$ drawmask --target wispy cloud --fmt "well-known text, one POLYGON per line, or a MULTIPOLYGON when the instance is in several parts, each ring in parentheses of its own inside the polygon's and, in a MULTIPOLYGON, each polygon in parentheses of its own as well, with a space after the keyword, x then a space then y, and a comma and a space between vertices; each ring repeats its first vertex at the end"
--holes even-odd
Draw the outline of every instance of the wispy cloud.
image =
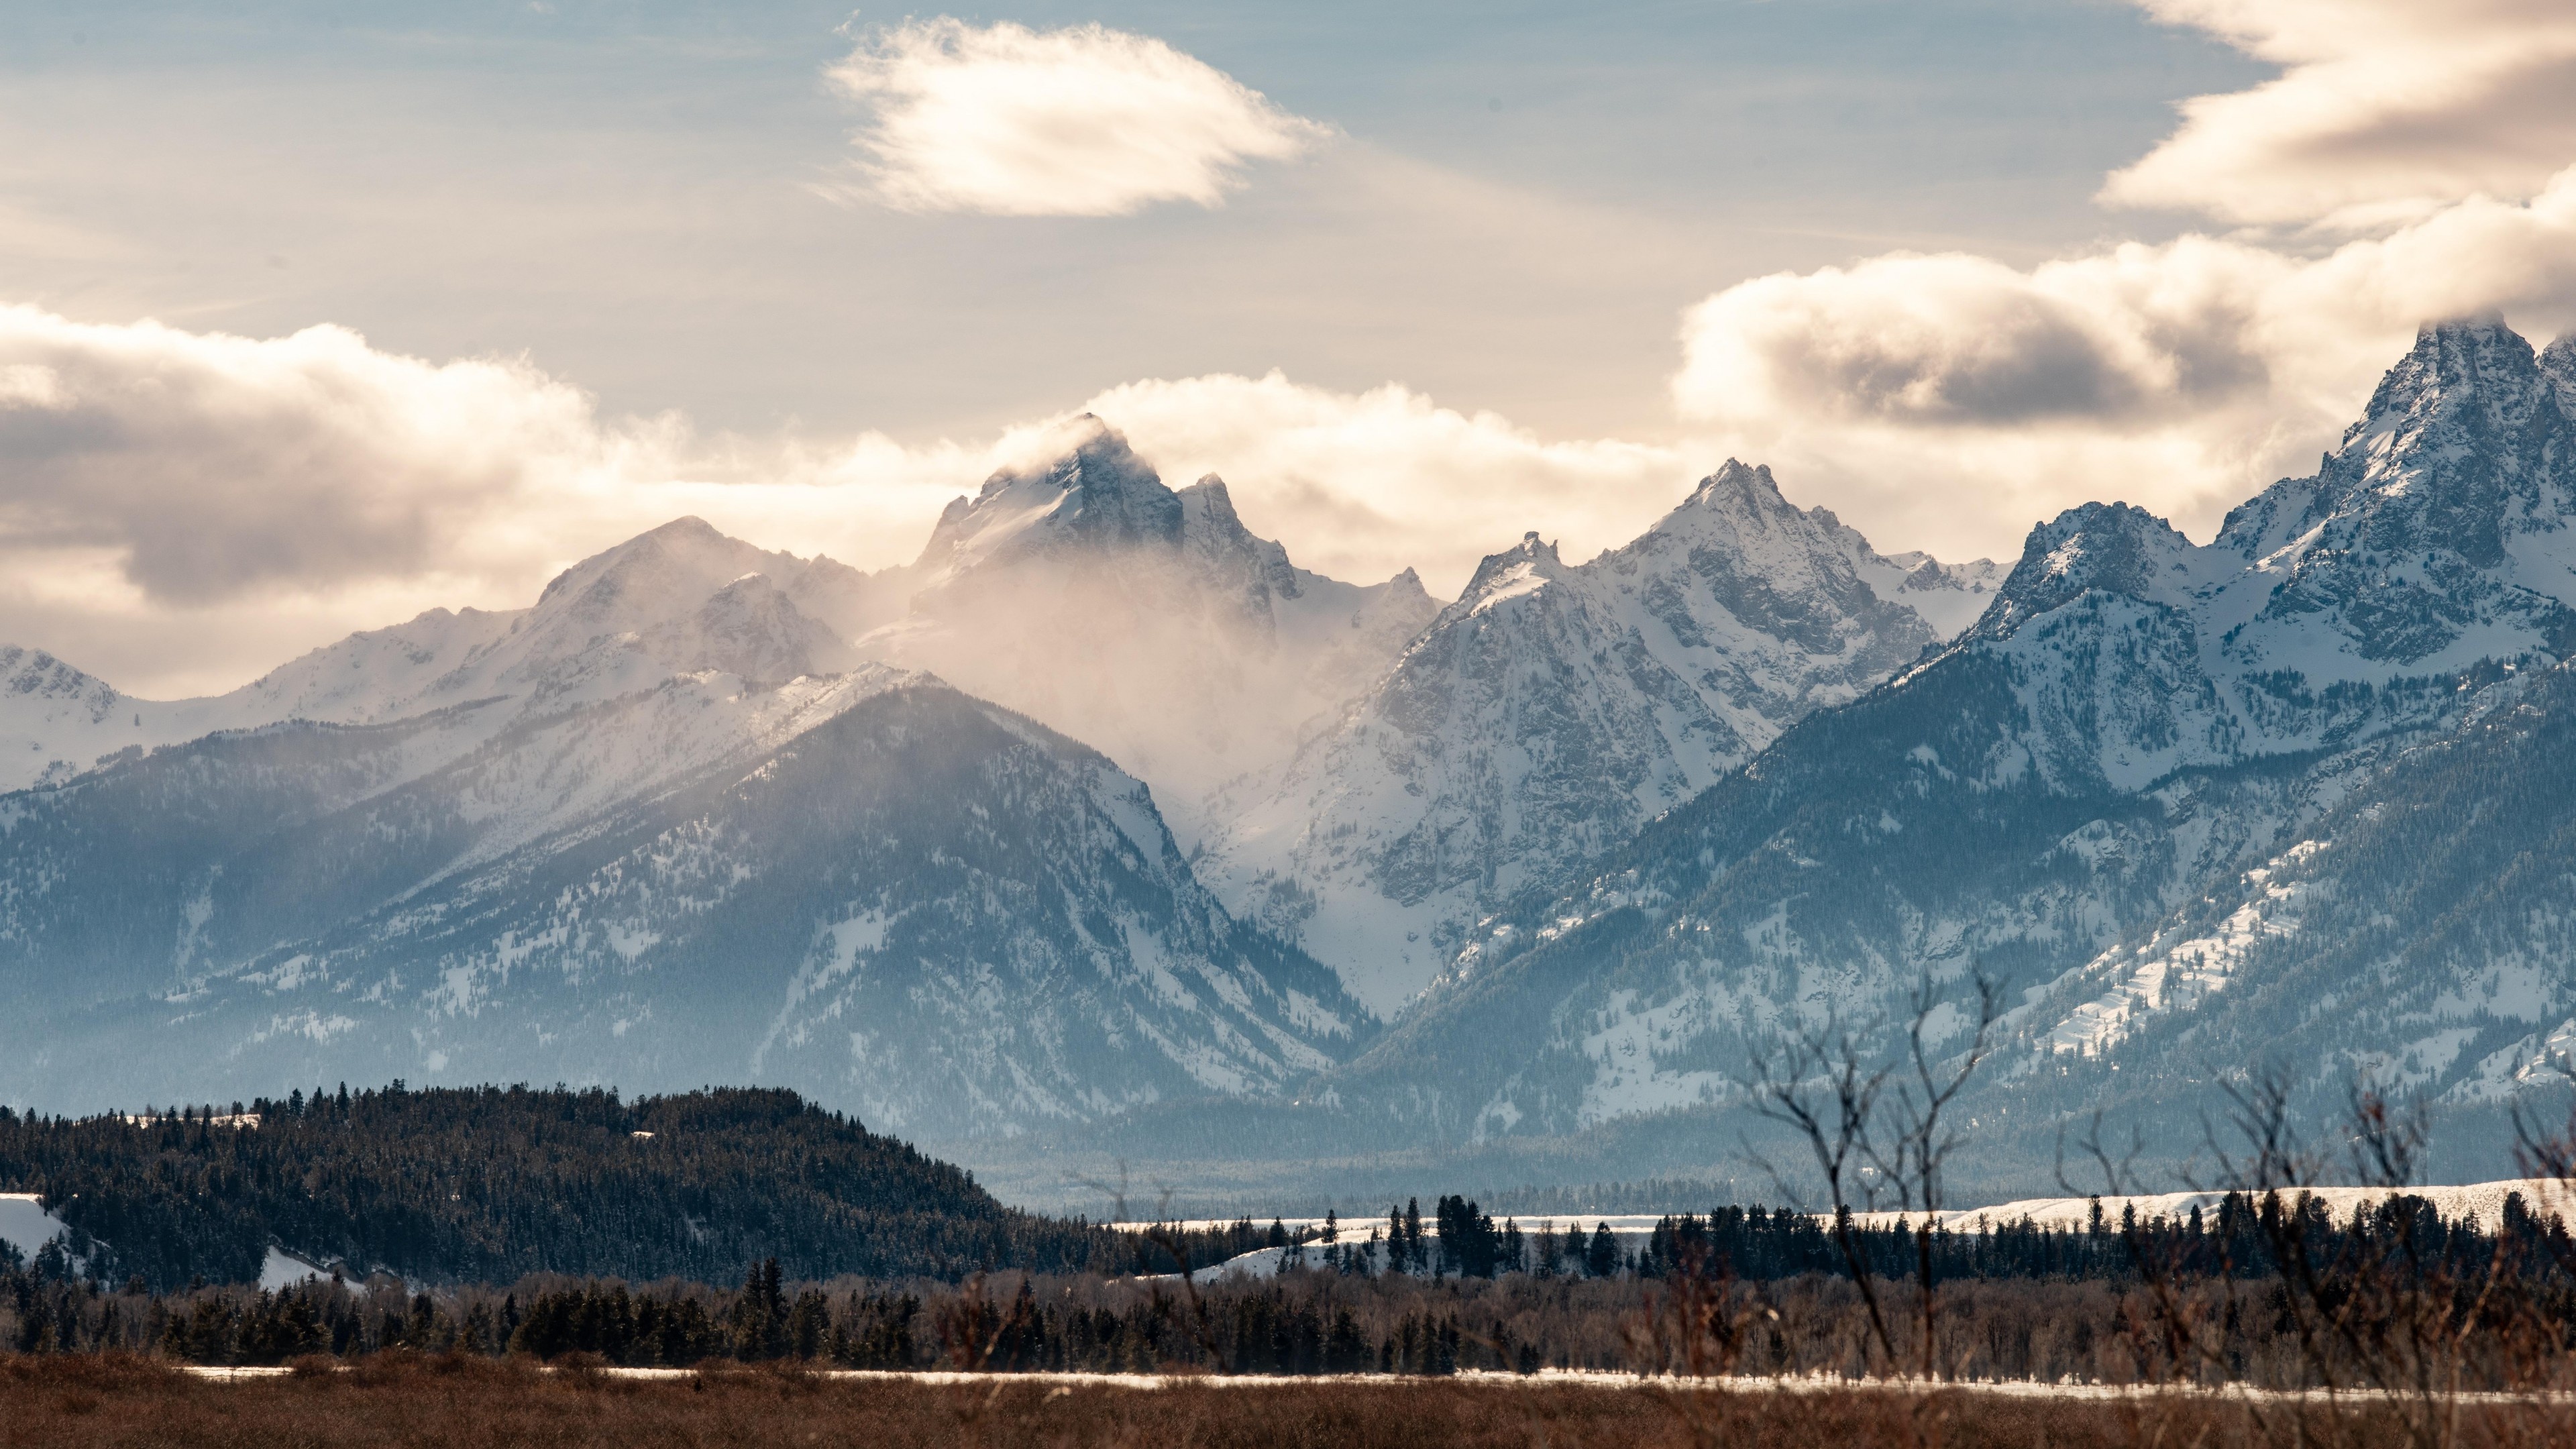
POLYGON ((1286 112, 1226 74, 1154 38, 1088 25, 1039 32, 1008 21, 982 27, 945 17, 878 29, 828 74, 842 91, 873 109, 870 124, 856 137, 873 197, 900 210, 1022 216, 1113 216, 1167 201, 1218 207, 1251 162, 1291 159, 1330 136, 1329 128, 1286 112))

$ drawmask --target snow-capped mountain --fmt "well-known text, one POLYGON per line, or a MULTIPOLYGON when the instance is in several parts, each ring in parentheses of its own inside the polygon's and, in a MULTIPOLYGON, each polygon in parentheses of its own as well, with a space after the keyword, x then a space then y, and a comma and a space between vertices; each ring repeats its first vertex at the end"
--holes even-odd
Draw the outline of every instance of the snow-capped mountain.
POLYGON ((2576 603, 2576 342, 2539 356, 2494 318, 2428 327, 2314 477, 2280 482, 2235 512, 2207 546, 2126 505, 2087 505, 2038 528, 1983 617, 1955 643, 1853 703, 1810 715, 1719 785, 1649 826, 1577 892, 1526 898, 1459 956, 1421 1008, 1331 1087, 1446 1136, 1570 1130, 1638 1112, 1733 1100, 1739 1075, 1770 1031, 1833 1009, 1859 1021, 1891 1011, 1923 972, 1954 985, 1976 967, 2010 987, 2009 1047, 1977 1112, 1990 1133, 2123 1099, 2153 1133, 2196 1123, 2217 1069, 2285 1051, 2304 1085, 2338 1104, 2355 1071, 2471 1097, 2529 1063, 2576 1012, 2576 981, 2559 968, 2575 816, 2562 789, 2569 611, 2576 603))
POLYGON ((873 575, 751 546, 684 518, 571 567, 522 611, 437 611, 318 650, 225 697, 141 702, 41 653, 0 655, 0 782, 35 787, 0 799, 0 973, 20 1011, 0 1096, 116 1083, 119 1097, 229 1079, 272 1088, 282 1062, 357 1078, 576 1077, 625 1083, 786 1080, 906 1130, 955 1137, 1117 1112, 1179 1093, 1267 1094, 1338 1059, 1373 1027, 1327 969, 1232 920, 1190 873, 1146 784, 1048 725, 1076 723, 1190 791, 1291 750, 1298 726, 1357 695, 1436 609, 1411 575, 1366 589, 1312 575, 1244 528, 1215 478, 1174 493, 1097 420, 1085 420, 1050 464, 1003 474, 946 514, 919 563, 873 575), (1048 714, 1044 725, 868 656, 940 663, 1048 714))
POLYGON ((249 722, 109 759, 0 802, 0 1100, 117 1101, 327 1078, 611 1080, 631 1089, 740 1079, 789 1083, 904 1131, 957 1138, 1095 1116, 1186 1093, 1269 1094, 1346 1054, 1370 1028, 1327 969, 1230 919, 1192 876, 1145 785, 1084 745, 920 673, 867 662, 796 601, 818 578, 847 601, 852 571, 760 551, 684 519, 576 565, 526 611, 430 615, 313 653, 230 696, 178 705, 140 705, 41 655, 12 655, 20 718, 48 730, 249 722))
POLYGON ((1572 567, 1536 535, 1484 561, 1470 584, 1335 728, 1314 738, 1283 768, 1239 785, 1218 803, 1201 872, 1224 897, 1335 966, 1370 1007, 1391 1016, 1454 955, 1479 917, 1520 892, 1565 882, 1629 838, 1646 821, 1696 795, 1812 710, 1852 699, 1970 621, 1992 596, 1993 565, 1943 566, 1921 555, 1887 559, 1825 509, 1801 510, 1784 500, 1768 470, 1731 461, 1634 542, 1572 567))
POLYGON ((716 673, 677 677, 639 693, 525 722, 431 770, 454 733, 478 734, 470 706, 379 727, 290 724, 211 737, 0 801, 0 980, 17 1008, 0 1039, 0 1097, 117 1100, 320 1079, 615 1081, 635 1089, 723 1079, 788 1083, 908 1133, 958 1138, 1098 1115, 1174 1095, 1270 1093, 1347 1053, 1365 1020, 1325 969, 1234 923, 1191 877, 1143 785, 1085 747, 922 676, 876 667, 765 689, 716 673))
POLYGON ((2359 1077, 2493 1118, 2576 1040, 2576 790, 2576 338, 2541 353, 2489 318, 2428 327, 2315 474, 2264 489, 2203 545, 2125 504, 2088 504, 2035 528, 2011 571, 1881 555, 1829 513, 1790 506, 1766 471, 1731 462, 1634 543, 1572 567, 1535 536, 1491 558, 1445 610, 1409 576, 1364 589, 1313 576, 1244 526, 1217 480, 1173 491, 1097 422, 949 508, 917 563, 875 575, 752 548, 685 519, 568 569, 525 611, 435 613, 319 651, 218 700, 140 703, 43 654, 0 653, 1 764, 38 784, 0 799, 1 1099, 244 1093, 311 1079, 778 1081, 921 1136, 1007 1135, 1214 1098, 1214 1114, 1145 1120, 1301 1152, 1588 1132, 1676 1108, 1728 1112, 1750 1056, 1786 1022, 1884 1017, 1925 974, 1954 986, 1979 969, 2007 986, 2004 1048, 1966 1111, 2011 1152, 2099 1104, 2167 1137, 2199 1121, 2219 1070, 2277 1057, 2316 1111, 2359 1077))
POLYGON ((243 729, 295 719, 348 724, 388 722, 471 701, 509 701, 480 715, 493 729, 528 710, 545 713, 645 688, 673 674, 713 669, 771 682, 847 668, 857 657, 826 619, 846 612, 869 578, 827 559, 768 552, 727 537, 698 519, 684 517, 577 564, 548 584, 536 605, 519 611, 431 610, 406 623, 361 633, 304 655, 230 694, 175 702, 135 700, 42 652, 0 648, 0 790, 67 780, 120 750, 185 742, 220 729, 243 729), (824 617, 805 614, 799 600, 813 603, 824 617))
POLYGON ((867 657, 924 669, 1093 744, 1152 783, 1185 835, 1195 835, 1203 796, 1229 779, 1279 760, 1366 689, 1438 610, 1410 570, 1376 586, 1351 586, 1293 566, 1281 544, 1252 535, 1239 520, 1224 482, 1211 476, 1178 491, 1167 488, 1115 430, 1087 416, 1071 426, 1062 453, 1042 465, 997 473, 975 497, 950 504, 919 560, 906 571, 907 614, 856 641, 867 657))

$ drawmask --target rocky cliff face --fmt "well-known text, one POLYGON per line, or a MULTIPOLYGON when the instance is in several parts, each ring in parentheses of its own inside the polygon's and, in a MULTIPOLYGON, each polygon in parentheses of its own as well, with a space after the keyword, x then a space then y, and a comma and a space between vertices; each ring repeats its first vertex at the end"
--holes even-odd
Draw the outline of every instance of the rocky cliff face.
POLYGON ((1636 541, 1575 567, 1535 535, 1484 562, 1471 583, 1346 717, 1280 769, 1236 785, 1219 804, 1202 871, 1227 899, 1335 965, 1371 1007, 1391 1015, 1432 978, 1480 917, 1521 892, 1572 879, 1654 817, 1695 796, 1811 710, 1853 699, 1944 637, 1926 610, 1955 627, 1991 590, 1991 570, 1885 558, 1825 510, 1800 510, 1783 500, 1768 470, 1730 463, 1636 541))

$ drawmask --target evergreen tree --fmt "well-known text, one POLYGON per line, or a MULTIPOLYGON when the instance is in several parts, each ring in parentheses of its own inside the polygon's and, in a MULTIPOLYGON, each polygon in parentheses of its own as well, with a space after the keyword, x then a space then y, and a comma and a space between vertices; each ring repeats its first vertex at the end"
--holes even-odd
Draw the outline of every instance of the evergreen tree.
POLYGON ((1592 1236, 1584 1264, 1586 1272, 1594 1278, 1608 1278, 1616 1275, 1620 1267, 1620 1252, 1615 1238, 1605 1222, 1598 1222, 1592 1236))

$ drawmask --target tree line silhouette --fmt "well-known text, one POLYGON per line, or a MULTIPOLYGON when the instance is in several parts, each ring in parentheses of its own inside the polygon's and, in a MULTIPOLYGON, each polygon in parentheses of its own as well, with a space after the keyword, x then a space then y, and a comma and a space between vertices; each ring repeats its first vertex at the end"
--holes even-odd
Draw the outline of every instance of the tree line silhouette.
POLYGON ((730 1281, 749 1263, 775 1257, 798 1279, 850 1275, 955 1277, 996 1266, 1042 1270, 1121 1269, 1135 1247, 1105 1228, 1017 1211, 996 1201, 965 1172, 782 1090, 728 1088, 623 1101, 614 1091, 514 1088, 410 1090, 398 1081, 382 1090, 293 1093, 286 1099, 74 1119, 0 1112, 0 1191, 34 1192, 73 1230, 70 1251, 87 1276, 169 1290, 194 1282, 256 1282, 273 1244, 319 1261, 440 1282, 509 1282, 531 1272, 730 1281))

